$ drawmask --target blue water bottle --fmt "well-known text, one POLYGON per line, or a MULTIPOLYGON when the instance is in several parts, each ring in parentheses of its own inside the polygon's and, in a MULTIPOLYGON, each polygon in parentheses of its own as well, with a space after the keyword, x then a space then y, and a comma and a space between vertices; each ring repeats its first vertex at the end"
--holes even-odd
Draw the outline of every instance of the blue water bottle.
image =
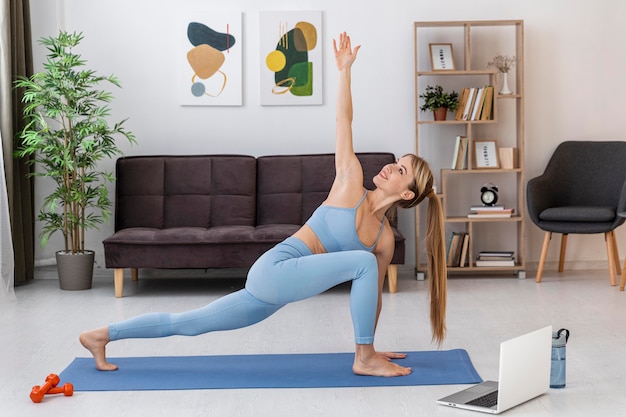
POLYGON ((550 382, 550 388, 564 388, 566 384, 566 344, 568 340, 570 331, 566 329, 561 329, 556 332, 553 332, 552 339, 551 367, 550 382))

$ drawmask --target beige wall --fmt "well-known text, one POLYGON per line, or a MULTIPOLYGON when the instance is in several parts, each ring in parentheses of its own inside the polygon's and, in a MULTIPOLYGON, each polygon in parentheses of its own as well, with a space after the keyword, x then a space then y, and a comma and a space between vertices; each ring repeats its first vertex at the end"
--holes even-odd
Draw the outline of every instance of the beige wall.
MULTIPOLYGON (((526 156, 527 180, 541 173, 549 155, 558 143, 567 139, 626 139, 623 110, 626 106, 626 83, 622 74, 626 61, 626 27, 623 23, 626 5, 618 1, 555 0, 545 1, 531 0, 417 1, 391 0, 385 2, 321 0, 309 1, 232 0, 228 2, 143 0, 31 0, 34 39, 55 34, 58 29, 83 32, 86 38, 80 48, 84 58, 101 74, 113 73, 120 78, 124 89, 114 91, 113 115, 117 119, 129 117, 128 127, 136 133, 139 143, 136 147, 124 147, 126 154, 187 153, 239 153, 257 155, 283 153, 332 152, 334 136, 334 97, 336 77, 332 55, 332 39, 341 31, 348 31, 355 42, 363 45, 353 72, 353 90, 355 102, 355 146, 358 151, 389 150, 399 155, 414 149, 414 123, 412 21, 518 19, 525 20, 526 66, 526 156), (178 11, 209 11, 214 7, 220 10, 241 11, 243 32, 243 107, 183 107, 178 105, 175 86, 176 18, 178 11), (324 105, 319 106, 265 107, 259 105, 259 85, 258 12, 272 10, 319 10, 323 11, 324 105)), ((568 258, 574 262, 571 266, 605 265, 604 241, 601 236, 579 236, 569 240, 568 258)), ((543 234, 528 221, 527 232, 527 257, 532 269, 538 258, 543 234)), ((409 237, 407 270, 414 266, 413 233, 413 213, 407 212, 401 215, 402 230, 409 237)), ((102 264, 102 240, 112 232, 112 222, 89 236, 91 247, 100 253, 96 261, 102 264)), ((55 248, 54 240, 46 249, 37 249, 36 258, 42 264, 52 259, 55 248)), ((40 46, 35 46, 35 58, 39 70, 45 51, 40 46)), ((626 231, 618 229, 618 244, 626 251, 626 231)), ((558 245, 553 245, 549 255, 551 263, 557 258, 558 245)))

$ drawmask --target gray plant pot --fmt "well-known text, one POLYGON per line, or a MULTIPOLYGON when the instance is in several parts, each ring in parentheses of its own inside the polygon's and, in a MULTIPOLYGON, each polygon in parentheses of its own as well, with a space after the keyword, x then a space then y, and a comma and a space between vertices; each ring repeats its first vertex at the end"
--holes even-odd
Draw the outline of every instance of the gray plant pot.
POLYGON ((56 254, 57 269, 59 278, 60 289, 73 291, 90 289, 92 285, 94 261, 95 251, 86 251, 82 254, 73 254, 62 251, 58 251, 56 254))

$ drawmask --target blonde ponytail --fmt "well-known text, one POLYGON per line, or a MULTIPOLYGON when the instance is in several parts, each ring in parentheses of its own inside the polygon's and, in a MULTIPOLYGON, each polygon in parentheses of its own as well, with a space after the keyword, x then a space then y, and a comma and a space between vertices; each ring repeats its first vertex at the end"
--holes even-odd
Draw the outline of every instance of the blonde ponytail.
POLYGON ((429 201, 427 211, 426 240, 426 249, 428 270, 430 299, 430 318, 433 340, 441 345, 445 337, 446 331, 447 276, 447 269, 445 256, 444 227, 442 210, 440 201, 436 194, 431 190, 427 197, 429 201))
POLYGON ((414 207, 427 197, 428 199, 426 237, 427 270, 430 281, 429 285, 430 301, 430 318, 432 334, 432 339, 441 345, 446 335, 447 270, 444 238, 444 224, 441 203, 433 189, 433 175, 427 162, 421 157, 411 154, 406 154, 413 159, 414 180, 408 188, 415 193, 412 200, 402 200, 397 203, 399 207, 406 208, 414 207))

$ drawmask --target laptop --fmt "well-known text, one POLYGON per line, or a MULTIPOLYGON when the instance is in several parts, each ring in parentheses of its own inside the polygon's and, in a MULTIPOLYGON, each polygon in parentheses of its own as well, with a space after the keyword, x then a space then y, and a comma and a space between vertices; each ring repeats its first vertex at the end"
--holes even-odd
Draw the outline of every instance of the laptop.
POLYGON ((440 399, 436 403, 448 406, 494 414, 498 414, 549 391, 550 381, 552 331, 552 325, 524 335, 502 342, 500 348, 499 381, 486 381, 440 399))

